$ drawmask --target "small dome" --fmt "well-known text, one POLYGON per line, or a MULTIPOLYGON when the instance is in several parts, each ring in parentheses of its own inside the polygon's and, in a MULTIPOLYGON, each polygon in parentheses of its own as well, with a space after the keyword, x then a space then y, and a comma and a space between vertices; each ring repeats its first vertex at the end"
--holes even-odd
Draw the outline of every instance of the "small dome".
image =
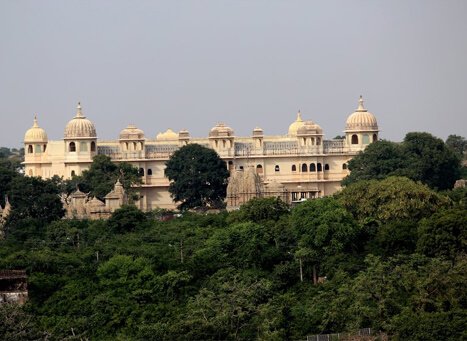
POLYGON ((78 103, 76 116, 70 121, 67 123, 64 134, 65 139, 70 138, 96 138, 96 130, 93 123, 85 117, 82 113, 81 107, 80 103, 78 103))
POLYGON ((297 114, 297 119, 291 124, 290 125, 288 131, 288 135, 292 136, 296 136, 297 134, 298 129, 304 125, 304 123, 301 116, 301 112, 299 110, 297 114))
POLYGON ((156 139, 157 140, 177 140, 178 138, 178 134, 173 131, 173 130, 169 128, 163 133, 161 133, 157 134, 156 139))
POLYGON ((233 129, 227 126, 223 123, 219 123, 214 126, 209 133, 209 137, 229 137, 234 136, 234 132, 233 129))
POLYGON ((144 139, 144 132, 140 129, 139 129, 134 125, 130 124, 124 129, 120 132, 119 139, 122 140, 139 140, 144 139))
POLYGON ((190 135, 188 130, 184 129, 183 128, 180 132, 179 130, 179 134, 178 134, 180 139, 189 139, 190 135))
POLYGON ((37 122, 37 116, 35 116, 33 125, 25 134, 24 138, 24 142, 47 142, 48 140, 47 134, 43 128, 40 128, 37 122))
POLYGON ((259 127, 255 127, 253 130, 253 136, 260 136, 264 135, 264 133, 263 129, 259 127))
POLYGON ((297 133, 297 135, 322 135, 323 133, 322 128, 317 124, 311 121, 305 121, 302 126, 298 128, 297 133))
POLYGON ((378 131, 378 127, 376 117, 371 113, 366 110, 363 105, 363 100, 362 96, 360 96, 358 109, 347 118, 345 132, 362 131, 378 131))

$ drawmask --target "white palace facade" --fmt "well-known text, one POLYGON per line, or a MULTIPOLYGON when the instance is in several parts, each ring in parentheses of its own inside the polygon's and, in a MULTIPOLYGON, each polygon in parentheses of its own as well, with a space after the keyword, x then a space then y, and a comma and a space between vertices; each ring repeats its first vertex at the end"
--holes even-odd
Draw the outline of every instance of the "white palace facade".
POLYGON ((131 124, 120 132, 118 139, 107 141, 97 139, 96 129, 93 123, 83 115, 81 105, 78 103, 76 115, 66 124, 63 139, 57 140, 49 140, 44 129, 40 128, 36 117, 32 126, 24 136, 25 158, 25 175, 47 178, 57 175, 67 179, 80 174, 91 166, 93 157, 100 154, 107 155, 115 162, 128 162, 139 169, 143 182, 139 189, 141 199, 135 204, 142 210, 147 211, 158 208, 174 209, 176 205, 172 200, 168 191, 169 181, 164 175, 165 163, 174 151, 188 143, 197 143, 215 150, 224 161, 231 174, 228 187, 227 204, 230 208, 236 207, 250 198, 257 196, 279 196, 287 202, 291 202, 333 194, 340 189, 340 182, 348 173, 347 162, 369 144, 377 140, 379 130, 375 116, 364 108, 363 100, 360 96, 357 110, 348 116, 345 126, 345 138, 326 140, 321 127, 312 121, 303 120, 299 111, 295 121, 290 124, 286 135, 275 136, 265 135, 261 128, 253 129, 251 136, 241 137, 235 135, 233 129, 220 122, 211 129, 207 137, 199 138, 191 137, 187 130, 175 132, 170 129, 157 135, 154 139, 146 137, 143 131, 131 124))

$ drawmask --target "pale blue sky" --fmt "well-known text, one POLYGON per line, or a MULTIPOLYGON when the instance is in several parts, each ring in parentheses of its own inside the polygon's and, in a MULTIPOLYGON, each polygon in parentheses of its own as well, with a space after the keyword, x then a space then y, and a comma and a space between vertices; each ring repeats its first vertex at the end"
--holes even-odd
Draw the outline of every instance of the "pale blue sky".
POLYGON ((300 108, 305 119, 310 119, 321 125, 327 139, 342 133, 347 116, 356 108, 359 94, 363 94, 368 109, 376 115, 384 138, 399 141, 409 131, 427 131, 444 139, 451 133, 466 136, 467 116, 467 1, 398 0, 287 1, 264 0, 260 1, 126 1, 114 0, 46 1, 0 0, 0 146, 18 147, 36 112, 50 139, 62 139, 65 125, 74 115, 77 102, 81 101, 85 115, 95 123, 99 139, 115 139, 122 128, 131 122, 143 129, 150 138, 170 127, 176 130, 187 128, 193 136, 206 136, 212 126, 221 121, 232 127, 239 136, 248 136, 256 125, 262 127, 266 134, 284 134, 300 108))

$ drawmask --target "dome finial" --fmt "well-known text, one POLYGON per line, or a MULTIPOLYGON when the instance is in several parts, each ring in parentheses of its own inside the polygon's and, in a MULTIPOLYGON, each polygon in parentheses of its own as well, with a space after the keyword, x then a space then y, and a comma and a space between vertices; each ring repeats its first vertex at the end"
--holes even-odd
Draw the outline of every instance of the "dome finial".
POLYGON ((362 95, 360 95, 358 107, 357 111, 365 111, 364 105, 364 101, 362 95))
POLYGON ((85 117, 82 114, 82 108, 80 102, 78 102, 78 104, 76 108, 77 108, 76 117, 85 117))
POLYGON ((37 113, 35 113, 34 116, 33 127, 37 127, 35 128, 39 127, 38 124, 37 117, 37 113))
POLYGON ((303 121, 301 116, 301 112, 299 109, 297 113, 297 117, 296 121, 298 122, 302 122, 303 121))

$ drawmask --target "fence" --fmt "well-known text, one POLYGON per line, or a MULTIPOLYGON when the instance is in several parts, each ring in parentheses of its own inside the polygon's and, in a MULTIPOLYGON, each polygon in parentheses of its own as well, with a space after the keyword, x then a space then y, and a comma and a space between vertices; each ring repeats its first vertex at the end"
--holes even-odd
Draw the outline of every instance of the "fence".
POLYGON ((356 340, 360 340, 365 338, 363 337, 373 336, 373 330, 370 328, 363 328, 365 329, 360 329, 359 331, 351 333, 342 333, 324 334, 308 336, 306 337, 306 341, 339 341, 356 340))

